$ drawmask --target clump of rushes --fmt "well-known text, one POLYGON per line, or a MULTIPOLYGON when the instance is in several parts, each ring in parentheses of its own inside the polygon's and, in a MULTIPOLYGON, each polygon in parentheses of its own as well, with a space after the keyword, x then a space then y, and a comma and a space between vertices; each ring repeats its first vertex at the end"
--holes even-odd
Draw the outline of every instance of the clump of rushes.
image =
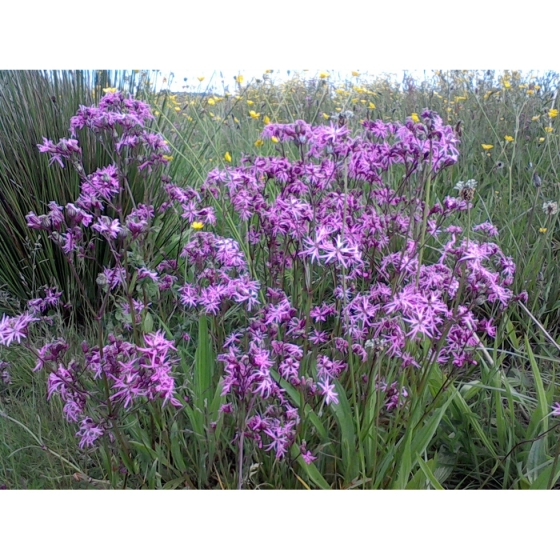
MULTIPOLYGON (((48 395, 62 398, 66 420, 76 423, 80 448, 103 446, 107 456, 117 447, 127 476, 138 471, 127 435, 127 426, 166 423, 155 403, 180 410, 188 398, 188 387, 177 390, 177 348, 190 337, 178 327, 201 315, 210 317, 222 375, 220 419, 232 435, 239 488, 255 453, 271 454, 275 460, 300 459, 306 465, 325 461, 321 449, 329 443, 309 425, 310 413, 317 419, 331 409, 338 413, 347 402, 356 434, 364 433, 372 423, 391 422, 391 414, 405 419, 419 407, 428 406, 427 379, 435 364, 450 377, 475 364, 482 338, 496 335, 495 320, 514 297, 510 288, 516 266, 491 239, 498 231, 488 222, 466 233, 451 221, 454 214, 471 208, 470 196, 434 198, 439 172, 458 161, 458 137, 436 114, 428 110, 404 123, 364 121, 362 134, 353 135, 343 122, 316 127, 304 122, 266 125, 261 138, 273 140, 278 156, 244 156, 239 166, 212 170, 200 189, 177 187, 162 171, 168 163, 166 142, 144 128, 152 116, 147 106, 117 92, 106 95, 97 107, 82 107, 71 122, 71 134, 85 127, 101 138, 114 156, 113 164, 89 174, 83 168, 79 143, 74 137, 54 143, 46 138, 40 148, 58 165, 72 164, 82 181, 80 198, 62 208, 53 201, 46 216, 28 215, 29 227, 46 231, 67 257, 79 284, 81 260, 92 258, 97 244, 106 244, 114 260, 97 279, 104 293, 89 309, 98 324, 97 345, 83 344, 81 356, 68 356, 68 343, 58 339, 34 351, 27 330, 54 301, 36 300, 22 316, 1 319, 0 342, 25 342, 37 356, 37 368, 49 370, 48 395), (139 173, 160 174, 168 201, 155 210, 149 191, 125 213, 125 199, 131 196, 126 177, 132 167, 139 173), (156 251, 151 240, 161 222, 173 214, 185 223, 167 254, 156 251), (233 225, 231 239, 207 230, 217 223, 217 214, 233 225), (163 299, 174 311, 165 324, 161 318, 163 299), (394 188, 387 183, 388 174, 402 178, 394 188), (160 310, 160 328, 154 332, 155 309, 160 310), (377 419, 370 419, 372 402, 377 419), (169 325, 179 328, 173 338, 169 325)), ((368 454, 360 444, 349 452, 359 462, 344 475, 348 482, 358 475, 373 480, 383 445, 368 454)))

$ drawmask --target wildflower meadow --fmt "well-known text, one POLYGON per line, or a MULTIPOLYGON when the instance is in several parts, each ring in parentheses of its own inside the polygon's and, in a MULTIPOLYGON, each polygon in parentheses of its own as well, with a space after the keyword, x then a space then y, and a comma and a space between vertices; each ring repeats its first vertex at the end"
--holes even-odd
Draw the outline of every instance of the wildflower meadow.
POLYGON ((363 76, 357 71, 338 83, 326 72, 279 80, 268 70, 251 83, 238 75, 234 92, 205 90, 203 75, 191 90, 156 89, 145 71, 79 72, 0 71, 0 251, 0 484, 1 488, 266 489, 552 489, 560 483, 560 391, 556 377, 560 346, 560 279, 557 274, 560 147, 557 124, 559 76, 551 73, 439 71, 422 81, 363 76))

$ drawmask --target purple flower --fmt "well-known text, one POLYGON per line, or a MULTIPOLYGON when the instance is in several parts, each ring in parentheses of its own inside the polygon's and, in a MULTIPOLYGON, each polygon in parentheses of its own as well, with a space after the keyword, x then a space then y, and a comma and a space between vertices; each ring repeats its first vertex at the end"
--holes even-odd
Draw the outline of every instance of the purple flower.
POLYGON ((122 228, 118 219, 111 220, 108 216, 100 216, 97 221, 92 227, 94 229, 103 235, 106 239, 116 239, 120 231, 122 231, 122 228))
POLYGON ((326 379, 323 381, 318 382, 318 386, 321 390, 321 392, 325 397, 325 401, 328 406, 332 402, 335 404, 339 404, 338 396, 335 390, 335 385, 326 379))
POLYGON ((33 322, 39 321, 39 318, 35 317, 28 312, 22 314, 14 317, 9 317, 3 314, 0 323, 0 344, 7 346, 14 342, 20 343, 22 339, 26 338, 28 334, 28 326, 33 322))
POLYGON ((76 434, 80 439, 79 447, 82 449, 85 447, 93 447, 98 439, 104 434, 104 430, 89 417, 85 417, 80 424, 80 428, 76 434))

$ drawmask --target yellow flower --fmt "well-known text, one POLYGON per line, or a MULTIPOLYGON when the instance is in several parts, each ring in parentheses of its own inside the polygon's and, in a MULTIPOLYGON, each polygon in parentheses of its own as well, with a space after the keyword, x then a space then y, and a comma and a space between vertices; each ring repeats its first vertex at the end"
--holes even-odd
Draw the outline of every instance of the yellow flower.
POLYGON ((251 100, 247 100, 247 104, 250 106, 251 106, 255 103, 251 100))
POLYGON ((213 106, 213 104, 214 106, 216 102, 215 101, 213 98, 209 98, 211 99, 208 99, 208 104, 213 106))
POLYGON ((494 146, 490 144, 483 144, 481 145, 484 150, 491 150, 494 146))
POLYGON ((376 107, 374 103, 370 102, 369 103, 368 108, 371 109, 375 109, 376 107))
POLYGON ((174 108, 176 112, 180 112, 181 110, 181 108, 180 107, 176 107, 174 108))
POLYGON ((527 92, 528 95, 534 95, 535 91, 532 89, 528 89, 527 92))
POLYGON ((326 113, 323 113, 322 115, 325 120, 327 120, 331 117, 326 113))
POLYGON ((162 158, 167 161, 169 162, 173 160, 173 156, 163 155, 162 158))
POLYGON ((544 234, 545 233, 547 232, 547 228, 545 228, 541 227, 539 230, 539 232, 544 234))
POLYGON ((226 152, 224 156, 224 159, 229 163, 231 163, 232 162, 232 158, 229 152, 226 152))
POLYGON ((260 117, 260 113, 256 113, 255 111, 251 110, 249 113, 250 117, 254 119, 258 119, 260 117))
POLYGON ((266 125, 270 123, 271 121, 270 117, 266 116, 263 119, 264 124, 266 125))
POLYGON ((116 93, 117 89, 118 88, 104 88, 103 91, 105 93, 116 93))
POLYGON ((540 137, 539 139, 539 143, 541 143, 545 141, 545 138, 544 137, 540 137))
POLYGON ((331 75, 327 72, 321 72, 319 75, 320 78, 322 79, 326 79, 331 75))
POLYGON ((420 119, 417 113, 412 113, 411 117, 413 121, 413 122, 417 123, 420 122, 420 119))
POLYGON ((549 110, 548 114, 550 118, 556 118, 558 115, 559 111, 556 109, 553 109, 549 110))
POLYGON ((554 129, 551 127, 548 126, 544 128, 545 132, 550 133, 552 133, 554 129))
POLYGON ((508 80, 504 80, 503 83, 504 88, 508 89, 511 88, 511 84, 508 80))
POLYGON ((235 77, 235 79, 238 84, 242 84, 244 80, 244 77, 241 75, 239 75, 235 77))
POLYGON ((513 142, 514 140, 514 138, 512 136, 506 135, 504 138, 506 142, 513 142))
POLYGON ((263 140, 259 138, 259 139, 256 140, 254 144, 256 147, 260 147, 264 144, 263 140))
POLYGON ((240 122, 238 118, 236 117, 234 117, 234 121, 236 124, 240 124, 240 122))
POLYGON ((276 136, 272 136, 271 139, 272 142, 274 143, 278 143, 279 141, 279 140, 276 136))
POLYGON ((203 76, 199 76, 201 77, 197 77, 198 81, 200 82, 204 81, 205 77, 203 76))
POLYGON ((538 116, 533 116, 532 119, 532 121, 536 121, 540 119, 540 115, 536 115, 538 116))
POLYGON ((352 76, 355 77, 359 77, 360 75, 360 73, 356 71, 352 71, 352 76))
POLYGON ((201 222, 198 222, 196 221, 192 223, 191 226, 193 229, 198 230, 202 229, 204 226, 205 225, 201 222))
POLYGON ((273 72, 274 71, 270 69, 268 69, 263 73, 268 74, 269 74, 273 72))

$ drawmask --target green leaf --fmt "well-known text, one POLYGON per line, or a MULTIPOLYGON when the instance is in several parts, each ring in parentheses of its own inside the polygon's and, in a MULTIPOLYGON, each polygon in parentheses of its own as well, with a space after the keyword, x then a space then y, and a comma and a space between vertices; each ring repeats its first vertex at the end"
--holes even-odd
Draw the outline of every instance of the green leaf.
POLYGON ((341 439, 340 443, 342 451, 342 459, 344 471, 344 480, 347 485, 358 476, 358 455, 356 451, 356 440, 353 415, 344 389, 338 380, 334 380, 334 384, 338 395, 338 404, 332 403, 331 405, 341 432, 341 439))
POLYGON ((301 455, 299 448, 295 443, 291 449, 292 458, 297 457, 297 462, 301 469, 308 478, 311 481, 317 486, 322 489, 328 490, 332 488, 330 486, 327 482, 317 468, 313 463, 307 464, 301 455))
POLYGON ((150 313, 146 311, 146 313, 143 320, 142 327, 144 333, 149 333, 153 332, 153 326, 154 324, 153 319, 150 313))
POLYGON ((432 471, 431 467, 435 465, 434 458, 427 462, 426 464, 419 454, 416 458, 420 468, 432 485, 436 490, 442 490, 444 489, 441 485, 432 471))
MULTIPOLYGON (((534 411, 527 429, 526 438, 530 439, 535 437, 539 431, 546 431, 548 428, 548 411, 549 407, 546 393, 544 387, 541 374, 532 351, 527 335, 525 335, 525 342, 527 354, 530 362, 537 394, 537 406, 534 411)), ((547 438, 545 437, 544 441, 546 446, 547 438)))
POLYGON ((208 330, 209 330, 207 318, 204 314, 199 317, 199 335, 198 344, 195 355, 194 395, 194 405, 201 410, 207 409, 207 404, 212 395, 211 391, 214 363, 212 352, 211 342, 208 330))

